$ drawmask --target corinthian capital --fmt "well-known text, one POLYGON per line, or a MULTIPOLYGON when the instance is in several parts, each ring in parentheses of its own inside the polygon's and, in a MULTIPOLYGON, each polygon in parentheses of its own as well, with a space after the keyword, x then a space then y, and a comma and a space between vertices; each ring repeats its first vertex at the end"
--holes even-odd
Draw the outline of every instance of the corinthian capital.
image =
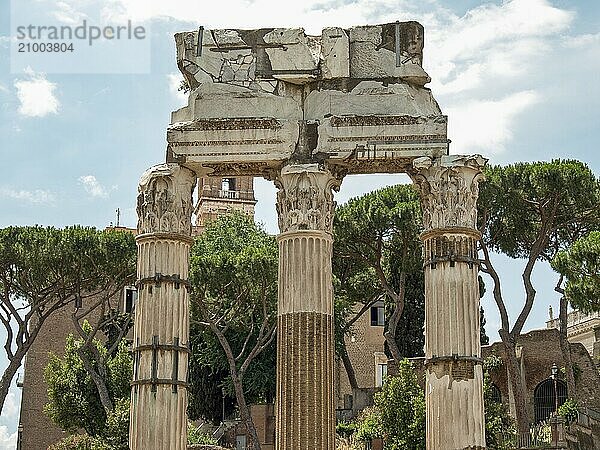
POLYGON ((137 200, 138 230, 139 234, 164 232, 191 235, 191 216, 193 209, 192 199, 193 191, 196 181, 196 174, 192 171, 177 164, 161 164, 152 167, 143 174, 139 183, 137 200))
POLYGON ((488 160, 479 155, 467 156, 450 155, 437 158, 423 157, 415 159, 413 163, 415 171, 411 176, 416 185, 420 189, 423 211, 423 223, 426 230, 451 227, 476 228, 477 214, 478 184, 484 177, 482 170, 488 160))
POLYGON ((277 197, 277 208, 280 232, 303 230, 319 230, 332 232, 333 218, 335 204, 332 189, 338 190, 341 182, 341 177, 335 175, 327 169, 320 168, 318 164, 297 164, 285 166, 274 180, 279 190, 277 197))

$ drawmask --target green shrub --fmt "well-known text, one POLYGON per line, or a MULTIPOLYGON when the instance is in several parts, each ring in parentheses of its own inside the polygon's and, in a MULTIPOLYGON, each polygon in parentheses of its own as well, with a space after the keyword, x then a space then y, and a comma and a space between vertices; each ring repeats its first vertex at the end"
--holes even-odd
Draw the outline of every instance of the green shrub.
POLYGON ((367 408, 362 412, 358 422, 355 436, 357 440, 364 442, 369 442, 374 439, 383 437, 383 432, 381 426, 381 418, 378 409, 374 407, 370 408, 367 408))
POLYGON ((351 437, 357 430, 357 424, 353 422, 347 422, 341 421, 343 422, 339 422, 336 426, 336 433, 340 436, 347 439, 351 437))
MULTIPOLYGON (((494 401, 491 382, 489 377, 489 373, 486 369, 484 372, 484 398, 485 422, 486 444, 489 449, 498 450, 511 450, 515 448, 517 437, 517 432, 514 419, 511 417, 505 405, 500 402, 494 401)), ((484 363, 484 367, 489 359, 489 356, 484 363)))
POLYGON ((564 418, 567 425, 568 425, 576 421, 578 417, 578 404, 576 400, 569 398, 558 408, 558 415, 564 418))
POLYGON ((116 401, 114 405, 114 410, 108 415, 106 423, 106 430, 103 435, 107 443, 110 444, 112 449, 117 450, 129 450, 128 442, 129 434, 130 406, 130 398, 124 398, 116 401))
POLYGON ((84 434, 81 435, 71 435, 48 447, 48 450, 113 450, 113 448, 100 439, 84 434))
POLYGON ((200 427, 195 427, 190 421, 188 424, 188 444, 192 445, 193 444, 197 444, 216 445, 218 442, 213 438, 202 432, 201 433, 200 427))
POLYGON ((406 359, 399 362, 397 375, 387 378, 380 392, 375 395, 375 406, 371 409, 365 410, 357 426, 356 439, 365 442, 378 438, 385 438, 384 450, 425 450, 425 404, 424 393, 418 382, 417 376, 412 367, 411 363, 406 359))

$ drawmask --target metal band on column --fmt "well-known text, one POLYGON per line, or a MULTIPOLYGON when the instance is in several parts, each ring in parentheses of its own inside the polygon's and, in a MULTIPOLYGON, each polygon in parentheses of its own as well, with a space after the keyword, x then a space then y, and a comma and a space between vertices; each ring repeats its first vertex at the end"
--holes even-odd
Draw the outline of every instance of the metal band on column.
POLYGON ((191 230, 192 194, 196 179, 195 173, 176 164, 162 164, 149 169, 140 180, 137 209, 138 217, 138 234, 136 238, 138 249, 138 300, 135 308, 134 342, 134 378, 132 385, 129 447, 133 450, 185 450, 187 446, 187 380, 189 349, 189 298, 188 287, 189 251, 192 243, 191 230))
POLYGON ((314 164, 286 166, 274 180, 279 189, 277 205, 281 233, 278 238, 280 255, 279 270, 277 383, 276 450, 293 450, 308 449, 335 450, 334 359, 333 297, 332 276, 332 226, 334 206, 332 190, 339 188, 340 180, 329 171, 314 164))
POLYGON ((444 156, 436 159, 427 157, 415 159, 412 177, 421 193, 425 231, 422 235, 425 282, 426 431, 426 445, 428 450, 485 450, 485 429, 483 395, 483 378, 480 343, 480 325, 477 244, 481 234, 476 230, 478 186, 486 160, 479 156, 444 156))

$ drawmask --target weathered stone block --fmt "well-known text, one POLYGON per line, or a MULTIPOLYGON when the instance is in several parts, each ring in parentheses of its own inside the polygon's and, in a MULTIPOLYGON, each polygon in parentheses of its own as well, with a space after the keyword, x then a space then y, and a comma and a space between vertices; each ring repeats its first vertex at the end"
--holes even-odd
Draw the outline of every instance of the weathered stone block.
POLYGON ((397 78, 416 85, 422 86, 431 80, 422 68, 424 34, 423 27, 416 22, 399 22, 380 25, 355 27, 347 30, 337 27, 324 29, 321 36, 309 36, 300 28, 288 29, 284 28, 248 30, 201 30, 176 34, 178 65, 192 89, 206 82, 234 84, 256 90, 267 88, 267 92, 273 92, 269 87, 260 85, 259 80, 279 80, 297 84, 305 84, 321 79, 351 78, 364 79, 384 79, 397 78))

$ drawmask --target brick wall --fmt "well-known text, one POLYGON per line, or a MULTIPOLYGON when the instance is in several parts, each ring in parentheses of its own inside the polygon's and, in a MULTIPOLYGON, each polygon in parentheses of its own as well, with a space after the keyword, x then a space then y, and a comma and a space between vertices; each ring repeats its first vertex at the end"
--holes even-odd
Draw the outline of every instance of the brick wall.
MULTIPOLYGON (((385 361, 384 348, 383 326, 371 326, 371 322, 370 311, 366 311, 352 326, 350 335, 345 338, 348 353, 354 369, 359 388, 369 389, 375 387, 376 371, 376 361, 385 361)), ((352 391, 347 374, 341 359, 336 358, 336 375, 335 379, 336 395, 336 405, 337 409, 342 409, 346 406, 350 406, 345 401, 345 396, 351 395, 352 391)))
MULTIPOLYGON (((530 421, 534 421, 534 391, 539 383, 549 378, 551 374, 551 367, 555 362, 559 368, 565 366, 560 348, 559 333, 557 329, 544 329, 542 330, 534 330, 519 337, 518 344, 521 348, 521 363, 524 370, 527 393, 526 398, 527 411, 530 421)), ((572 361, 581 371, 576 383, 578 397, 581 404, 596 409, 600 409, 600 373, 583 345, 579 343, 570 343, 572 361)), ((505 364, 490 374, 492 382, 499 388, 503 402, 509 406, 514 415, 514 405, 511 405, 507 373, 505 364)), ((500 341, 490 345, 482 347, 482 357, 485 358, 493 354, 505 359, 503 345, 500 341)), ((418 374, 423 387, 425 383, 424 370, 424 358, 411 358, 413 365, 418 374)), ((391 376, 395 373, 393 361, 390 360, 388 372, 391 376)))
MULTIPOLYGON (((555 329, 547 329, 543 330, 535 330, 520 336, 517 342, 521 348, 521 363, 524 370, 524 375, 527 392, 526 402, 528 416, 532 422, 534 418, 534 391, 538 384, 550 377, 552 364, 556 363, 558 367, 564 367, 565 363, 560 349, 559 332, 555 329)), ((600 375, 589 354, 581 343, 571 343, 570 348, 572 361, 581 371, 576 381, 577 395, 581 403, 593 408, 600 408, 600 375)), ((506 368, 503 366, 491 374, 491 380, 499 389, 502 395, 503 402, 510 403, 510 398, 506 368)), ((482 354, 484 358, 493 353, 504 358, 503 344, 499 342, 482 348, 482 354)))
MULTIPOLYGON (((72 333, 76 335, 71 319, 72 305, 56 311, 47 319, 26 356, 24 367, 24 373, 20 417, 20 425, 22 425, 22 445, 21 450, 43 450, 67 435, 49 419, 43 411, 44 406, 48 402, 47 391, 47 385, 44 379, 44 370, 49 360, 49 353, 51 352, 60 356, 64 355, 64 349, 67 336, 72 333)), ((83 306, 95 304, 93 298, 84 299, 83 306)), ((121 306, 122 308, 122 295, 119 294, 121 306)))
MULTIPOLYGON (((250 412, 261 446, 262 450, 273 450, 275 446, 275 427, 274 404, 264 404, 262 405, 250 405, 250 412)), ((235 448, 237 435, 247 435, 247 444, 251 443, 244 424, 240 423, 224 434, 223 440, 225 444, 235 448)))

